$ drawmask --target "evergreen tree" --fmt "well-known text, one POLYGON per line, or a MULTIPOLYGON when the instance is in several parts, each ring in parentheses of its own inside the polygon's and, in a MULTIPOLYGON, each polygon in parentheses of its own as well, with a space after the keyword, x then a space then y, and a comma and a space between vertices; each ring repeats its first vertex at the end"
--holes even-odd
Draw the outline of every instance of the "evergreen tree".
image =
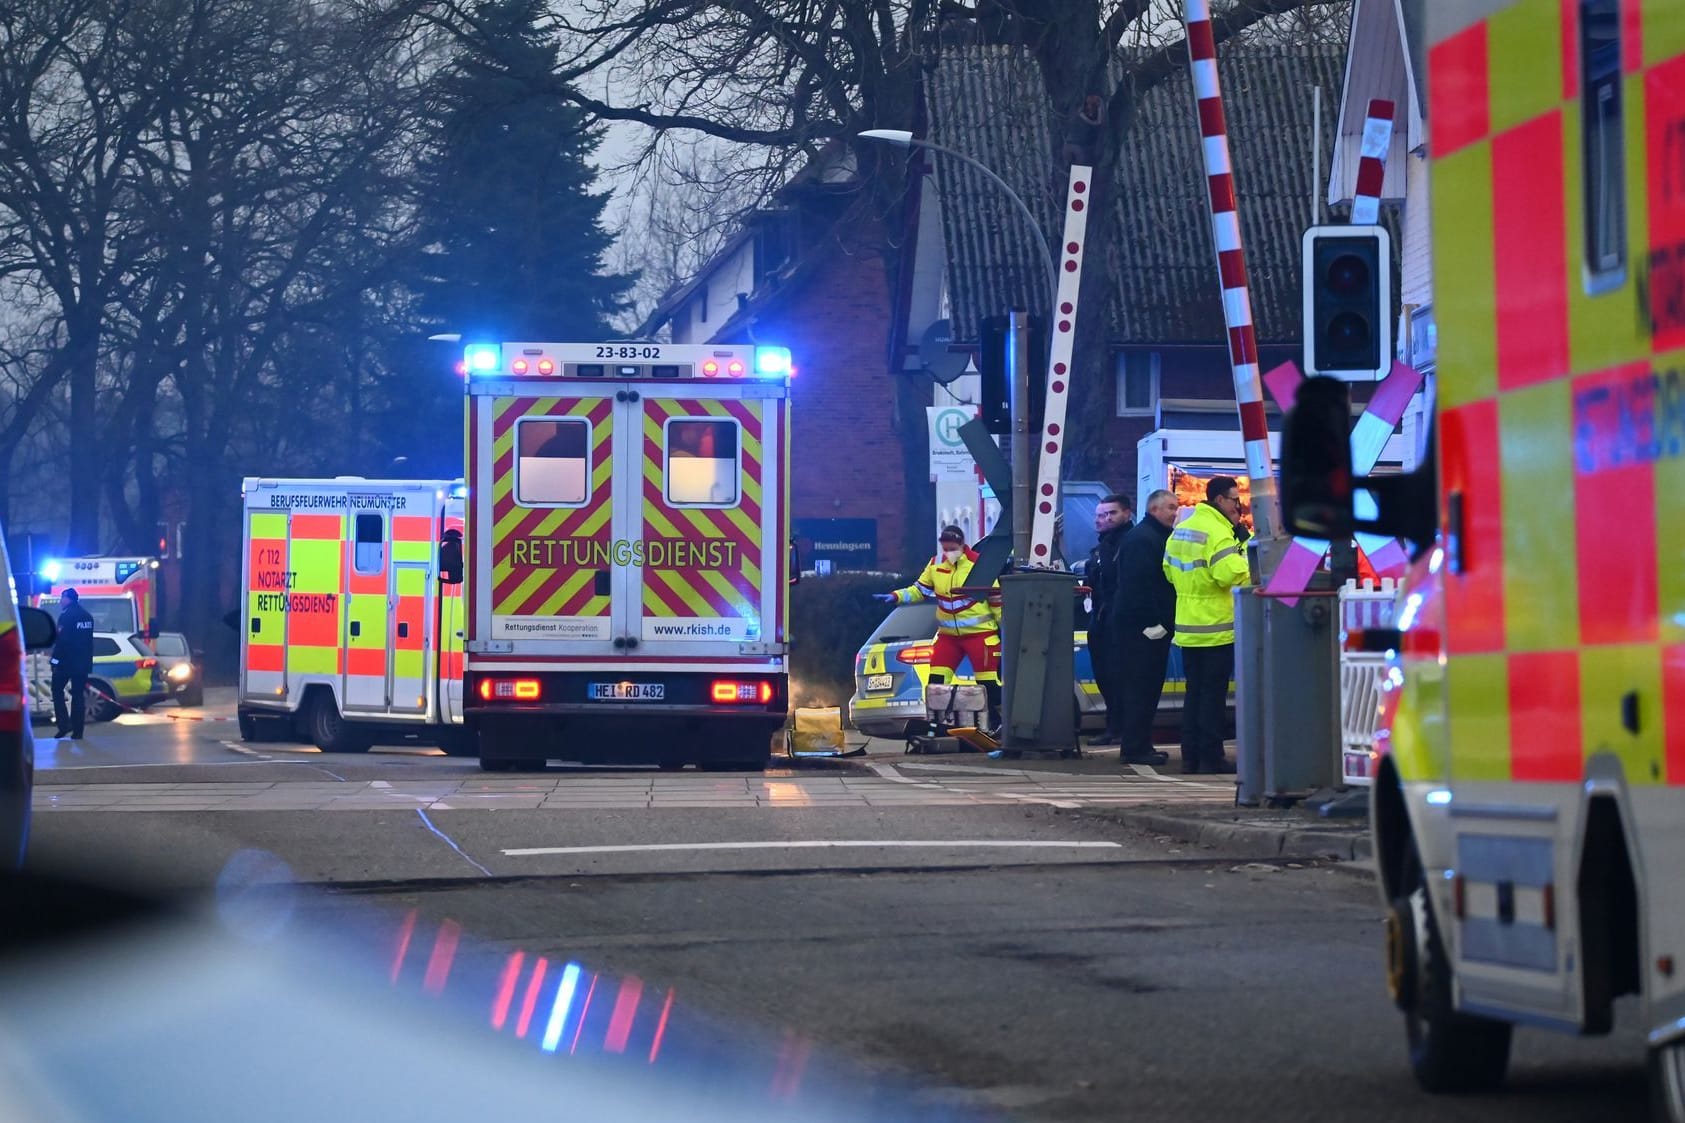
POLYGON ((473 6, 466 44, 434 80, 430 109, 434 132, 418 172, 421 261, 418 287, 421 316, 438 330, 501 340, 589 340, 612 336, 608 318, 625 307, 635 276, 609 273, 603 257, 614 239, 600 225, 607 195, 592 193, 596 173, 587 161, 601 139, 553 79, 558 44, 544 28, 546 0, 480 0, 473 6))

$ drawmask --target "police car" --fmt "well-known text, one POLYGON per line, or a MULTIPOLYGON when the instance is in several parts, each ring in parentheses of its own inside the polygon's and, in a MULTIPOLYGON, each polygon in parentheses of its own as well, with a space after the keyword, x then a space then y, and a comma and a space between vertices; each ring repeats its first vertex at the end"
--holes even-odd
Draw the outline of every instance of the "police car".
MULTIPOLYGON (((140 634, 96 632, 93 641, 93 666, 88 680, 87 719, 91 722, 113 721, 126 709, 142 709, 168 696, 168 690, 155 654, 140 634)), ((28 659, 30 716, 36 720, 51 720, 54 715, 51 691, 51 657, 49 651, 33 652, 28 659)))

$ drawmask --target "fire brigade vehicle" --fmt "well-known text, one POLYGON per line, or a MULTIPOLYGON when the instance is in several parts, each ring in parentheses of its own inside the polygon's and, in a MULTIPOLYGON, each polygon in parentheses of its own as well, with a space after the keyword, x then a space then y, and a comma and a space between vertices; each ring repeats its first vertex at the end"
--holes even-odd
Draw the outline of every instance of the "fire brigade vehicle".
POLYGON ((1365 646, 1391 653, 1381 700, 1371 811, 1374 848, 1385 906, 1389 987, 1405 1019, 1411 1064, 1421 1085, 1436 1092, 1481 1089, 1503 1081, 1515 1024, 1597 1035, 1611 1030, 1617 998, 1636 994, 1657 1119, 1685 1122, 1685 796, 1685 518, 1685 433, 1680 356, 1685 353, 1685 26, 1679 6, 1595 0, 1543 3, 1430 4, 1427 14, 1434 284, 1439 337, 1433 457, 1417 473, 1354 482, 1378 503, 1374 518, 1355 518, 1344 386, 1317 378, 1303 384, 1284 437, 1283 501, 1293 531, 1325 538, 1359 529, 1412 538, 1420 548, 1401 589, 1394 630, 1364 636, 1365 646))
POLYGON ((332 479, 246 479, 243 483, 243 534, 237 717, 245 740, 304 738, 326 751, 362 752, 383 739, 428 739, 453 754, 472 752, 462 730, 462 573, 460 541, 465 503, 462 481, 386 481, 343 477, 332 479))
POLYGON ((38 588, 44 589, 33 598, 35 605, 54 613, 59 610, 62 590, 69 587, 77 590, 82 608, 94 617, 97 631, 125 635, 150 632, 156 628, 158 558, 135 556, 131 557, 82 557, 47 561, 40 567, 38 588))
POLYGON ((468 596, 464 712, 486 771, 507 770, 552 759, 762 768, 788 711, 787 586, 791 576, 788 487, 790 354, 783 348, 741 345, 507 342, 466 347, 470 581, 468 596))

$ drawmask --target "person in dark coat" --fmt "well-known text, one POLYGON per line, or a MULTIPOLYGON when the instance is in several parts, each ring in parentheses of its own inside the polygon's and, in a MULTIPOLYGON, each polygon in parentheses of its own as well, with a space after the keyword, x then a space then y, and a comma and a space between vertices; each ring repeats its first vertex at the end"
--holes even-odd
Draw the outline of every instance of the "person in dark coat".
POLYGON ((1179 504, 1173 492, 1163 489, 1152 492, 1145 501, 1146 516, 1123 536, 1117 552, 1117 591, 1111 611, 1113 627, 1117 633, 1120 753, 1122 764, 1166 764, 1169 754, 1153 748, 1152 731, 1165 680, 1175 620, 1176 594, 1163 571, 1164 550, 1174 526, 1179 504))
POLYGON ((95 623, 92 617, 79 603, 79 594, 72 588, 63 590, 57 637, 51 656, 51 687, 56 725, 55 737, 83 738, 86 712, 87 682, 92 669, 95 623), (64 693, 67 686, 70 692, 69 708, 67 712, 64 693))
POLYGON ((1133 501, 1125 495, 1113 494, 1102 499, 1096 507, 1095 524, 1100 540, 1090 552, 1084 572, 1084 582, 1091 589, 1088 633, 1088 645, 1096 683, 1107 708, 1106 731, 1090 741, 1091 745, 1119 744, 1120 729, 1117 724, 1121 705, 1119 633, 1109 617, 1118 588, 1117 555, 1123 537, 1134 523, 1133 501))

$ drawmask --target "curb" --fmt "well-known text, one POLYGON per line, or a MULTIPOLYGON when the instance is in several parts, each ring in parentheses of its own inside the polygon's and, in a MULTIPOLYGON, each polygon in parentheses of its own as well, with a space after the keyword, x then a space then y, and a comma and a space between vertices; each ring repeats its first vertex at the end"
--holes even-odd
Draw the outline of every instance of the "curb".
POLYGON ((1224 851, 1225 856, 1256 858, 1322 858, 1344 863, 1368 863, 1373 855, 1368 834, 1294 827, 1280 828, 1237 823, 1214 822, 1161 811, 1120 810, 1114 817, 1116 821, 1184 842, 1224 851))

